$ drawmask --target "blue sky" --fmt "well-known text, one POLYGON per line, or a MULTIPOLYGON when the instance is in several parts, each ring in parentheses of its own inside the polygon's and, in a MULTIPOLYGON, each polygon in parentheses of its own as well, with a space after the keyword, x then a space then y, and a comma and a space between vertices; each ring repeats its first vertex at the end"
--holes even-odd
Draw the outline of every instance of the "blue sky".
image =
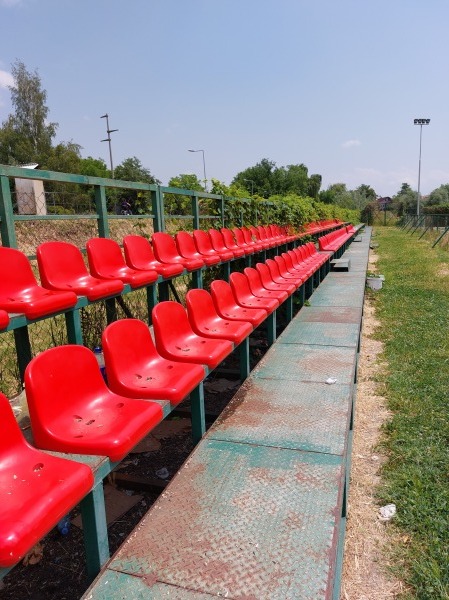
POLYGON ((350 190, 363 183, 371 185, 380 196, 396 194, 403 181, 417 188, 420 128, 412 124, 415 117, 431 118, 431 124, 423 128, 421 193, 426 194, 449 181, 449 35, 449 1, 441 0, 164 0, 0 0, 0 122, 11 112, 9 89, 11 64, 17 59, 23 61, 29 71, 37 70, 47 95, 51 121, 59 122, 57 141, 73 141, 83 146, 82 156, 102 157, 109 165, 108 145, 99 141, 106 137, 106 121, 99 116, 109 113, 110 127, 120 129, 111 136, 114 165, 133 155, 164 183, 179 173, 195 173, 202 180, 202 153, 188 153, 188 149, 205 149, 207 176, 229 183, 237 173, 267 157, 279 166, 304 163, 311 173, 321 173, 324 189, 332 183, 345 182, 350 190))

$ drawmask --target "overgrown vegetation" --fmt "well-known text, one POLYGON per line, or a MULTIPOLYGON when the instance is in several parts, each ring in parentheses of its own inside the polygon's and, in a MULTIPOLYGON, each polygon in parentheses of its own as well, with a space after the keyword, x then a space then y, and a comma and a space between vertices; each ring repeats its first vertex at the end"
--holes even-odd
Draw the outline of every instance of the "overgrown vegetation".
POLYGON ((449 308, 449 255, 441 249, 432 249, 427 241, 412 238, 401 230, 386 228, 377 230, 378 252, 380 257, 379 270, 385 275, 386 285, 377 297, 377 312, 382 324, 380 334, 385 344, 385 354, 388 364, 385 392, 393 415, 385 431, 385 446, 390 459, 383 470, 384 483, 379 493, 380 502, 397 504, 397 516, 393 524, 400 532, 393 550, 395 569, 400 577, 414 588, 405 597, 432 600, 449 598, 449 451, 449 413, 447 405, 447 396, 449 388, 449 339, 447 331, 449 308))

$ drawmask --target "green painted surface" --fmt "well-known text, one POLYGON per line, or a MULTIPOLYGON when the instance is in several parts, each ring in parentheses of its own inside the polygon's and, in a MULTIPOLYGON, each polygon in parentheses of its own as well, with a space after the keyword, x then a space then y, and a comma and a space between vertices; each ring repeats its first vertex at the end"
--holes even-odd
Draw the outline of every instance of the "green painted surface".
POLYGON ((277 343, 272 349, 271 353, 264 356, 252 373, 252 377, 276 380, 282 382, 288 380, 323 383, 330 379, 336 379, 337 383, 349 385, 353 384, 356 359, 356 348, 303 345, 292 346, 291 344, 285 344, 277 343))
POLYGON ((250 378, 239 390, 228 406, 208 433, 209 438, 260 445, 341 455, 345 452, 346 437, 350 421, 352 401, 352 387, 348 385, 332 385, 308 383, 286 380, 281 383, 277 380, 250 378))
POLYGON ((350 347, 357 347, 359 336, 360 328, 359 324, 337 323, 299 322, 293 321, 278 338, 278 342, 284 344, 301 344, 331 346, 350 347))
POLYGON ((174 480, 109 564, 110 569, 147 578, 147 582, 161 582, 209 594, 262 600, 307 599, 327 597, 332 586, 332 574, 338 531, 345 469, 342 457, 205 439, 196 449, 174 480))

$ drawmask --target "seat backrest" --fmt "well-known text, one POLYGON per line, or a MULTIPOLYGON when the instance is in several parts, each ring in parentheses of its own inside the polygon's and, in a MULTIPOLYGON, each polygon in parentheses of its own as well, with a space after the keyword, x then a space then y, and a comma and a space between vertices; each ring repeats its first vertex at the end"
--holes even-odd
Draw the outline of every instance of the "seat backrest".
POLYGON ((179 231, 175 236, 176 245, 179 253, 183 256, 187 258, 194 257, 196 254, 198 257, 198 251, 195 245, 194 239, 188 232, 184 231, 179 231))
POLYGON ((233 248, 237 246, 233 234, 231 230, 226 228, 221 228, 221 232, 223 236, 224 242, 227 247, 232 249, 233 248))
POLYGON ((240 246, 245 246, 247 245, 243 231, 239 228, 233 228, 233 232, 237 243, 240 246))
POLYGON ((237 272, 231 273, 229 278, 232 291, 233 291, 234 295, 237 300, 245 296, 253 296, 248 279, 243 273, 237 272))
POLYGON ((251 267, 244 267, 244 274, 247 278, 250 288, 252 292, 258 291, 263 291, 263 285, 259 273, 255 268, 251 267))
POLYGON ((193 237, 197 248, 200 253, 208 253, 215 252, 209 235, 207 231, 201 230, 193 230, 193 237))
POLYGON ((228 247, 227 249, 226 246, 222 232, 218 230, 214 229, 209 229, 209 234, 212 246, 217 251, 228 251, 228 247))
POLYGON ((142 236, 138 235, 128 235, 123 238, 124 251, 126 263, 132 268, 144 270, 148 268, 148 263, 156 260, 149 240, 142 236))
POLYGON ((86 244, 87 256, 91 273, 96 276, 101 276, 104 270, 122 268, 126 266, 122 252, 118 243, 111 239, 107 238, 91 238, 86 244))
POLYGON ((231 287, 229 283, 223 280, 213 280, 210 287, 211 295, 215 307, 219 313, 230 309, 236 305, 236 301, 231 287))
POLYGON ((245 242, 248 244, 253 244, 254 242, 253 237, 252 239, 252 234, 249 229, 245 227, 242 227, 240 228, 243 234, 245 242))
POLYGON ((72 406, 77 407, 86 399, 96 398, 102 395, 107 389, 94 354, 87 348, 80 345, 63 345, 48 349, 34 357, 27 366, 25 373, 25 386, 33 433, 40 431, 40 422, 50 426, 53 420, 58 420, 61 411, 70 411, 72 406))
POLYGON ((18 452, 20 447, 28 445, 20 429, 15 417, 9 401, 4 394, 0 392, 0 421, 2 425, 2 434, 0 437, 0 462, 6 461, 6 456, 12 457, 7 459, 9 462, 14 460, 15 456, 15 452, 18 452))
POLYGON ((11 248, 0 246, 0 280, 1 282, 0 295, 5 296, 13 294, 30 288, 39 285, 33 272, 30 264, 26 256, 21 251, 11 248))
POLYGON ((82 254, 79 248, 70 243, 62 241, 50 241, 39 245, 36 252, 40 278, 44 287, 61 289, 72 282, 89 275, 87 268, 84 262, 82 254))
POLYGON ((156 341, 156 347, 175 344, 178 340, 182 341, 183 337, 191 335, 193 331, 190 325, 186 311, 182 305, 173 301, 163 301, 156 304, 152 311, 152 317, 153 329, 156 341))
POLYGON ((156 257, 159 261, 166 262, 171 262, 174 260, 179 260, 179 253, 175 241, 173 237, 167 233, 163 232, 157 232, 152 235, 152 242, 154 253, 156 257))
POLYGON ((144 322, 137 319, 120 319, 108 325, 103 332, 102 337, 102 346, 104 354, 108 383, 111 389, 115 390, 116 384, 124 373, 137 373, 140 364, 146 363, 154 357, 158 356, 149 328, 144 322))
POLYGON ((201 329, 201 324, 207 324, 210 320, 218 317, 216 309, 211 295, 205 289, 190 289, 186 295, 186 304, 189 320, 194 329, 201 329))

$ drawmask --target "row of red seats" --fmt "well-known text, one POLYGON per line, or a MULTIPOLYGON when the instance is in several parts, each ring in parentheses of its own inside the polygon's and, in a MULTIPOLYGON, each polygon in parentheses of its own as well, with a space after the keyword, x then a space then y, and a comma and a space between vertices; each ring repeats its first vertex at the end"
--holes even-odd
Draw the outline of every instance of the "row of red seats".
MULTIPOLYGON (((322 265, 328 256, 317 253, 313 244, 308 244, 250 268, 231 274, 229 283, 219 280, 212 281, 210 293, 201 289, 190 290, 187 295, 187 309, 172 301, 158 303, 153 309, 154 343, 147 324, 134 319, 119 320, 109 325, 102 336, 108 382, 108 387, 101 376, 94 354, 89 349, 74 345, 61 346, 44 351, 30 362, 25 372, 25 386, 34 441, 38 449, 108 456, 113 463, 119 461, 163 418, 162 405, 150 400, 165 400, 176 405, 204 380, 205 367, 214 368, 272 312, 322 265)), ((0 396, 0 413, 7 426, 0 442, 2 468, 0 472, 0 493, 5 496, 4 509, 0 519, 0 567, 12 566, 91 490, 94 481, 90 468, 82 464, 46 454, 28 444, 21 434, 7 399, 0 396)))
POLYGON ((339 227, 344 223, 338 219, 326 219, 328 220, 323 220, 316 222, 309 223, 304 226, 304 230, 307 234, 312 235, 325 231, 332 228, 339 227))
POLYGON ((319 238, 318 242, 320 251, 338 252, 353 236, 356 232, 356 229, 351 225, 333 231, 319 238))
POLYGON ((258 252, 267 248, 286 243, 292 237, 283 234, 276 225, 257 228, 241 228, 204 231, 198 229, 191 234, 180 231, 174 238, 166 233, 154 233, 151 243, 143 236, 129 235, 123 240, 124 256, 117 242, 106 238, 93 238, 87 242, 86 247, 90 273, 85 265, 81 251, 75 246, 66 242, 46 242, 37 247, 37 258, 42 287, 38 284, 27 259, 20 251, 4 247, 0 247, 0 311, 0 328, 6 328, 9 320, 7 313, 25 314, 27 318, 34 319, 71 308, 77 303, 77 295, 86 297, 91 301, 120 294, 125 283, 134 288, 145 286, 155 282, 159 277, 170 278, 180 274, 185 270, 191 271, 258 252))

